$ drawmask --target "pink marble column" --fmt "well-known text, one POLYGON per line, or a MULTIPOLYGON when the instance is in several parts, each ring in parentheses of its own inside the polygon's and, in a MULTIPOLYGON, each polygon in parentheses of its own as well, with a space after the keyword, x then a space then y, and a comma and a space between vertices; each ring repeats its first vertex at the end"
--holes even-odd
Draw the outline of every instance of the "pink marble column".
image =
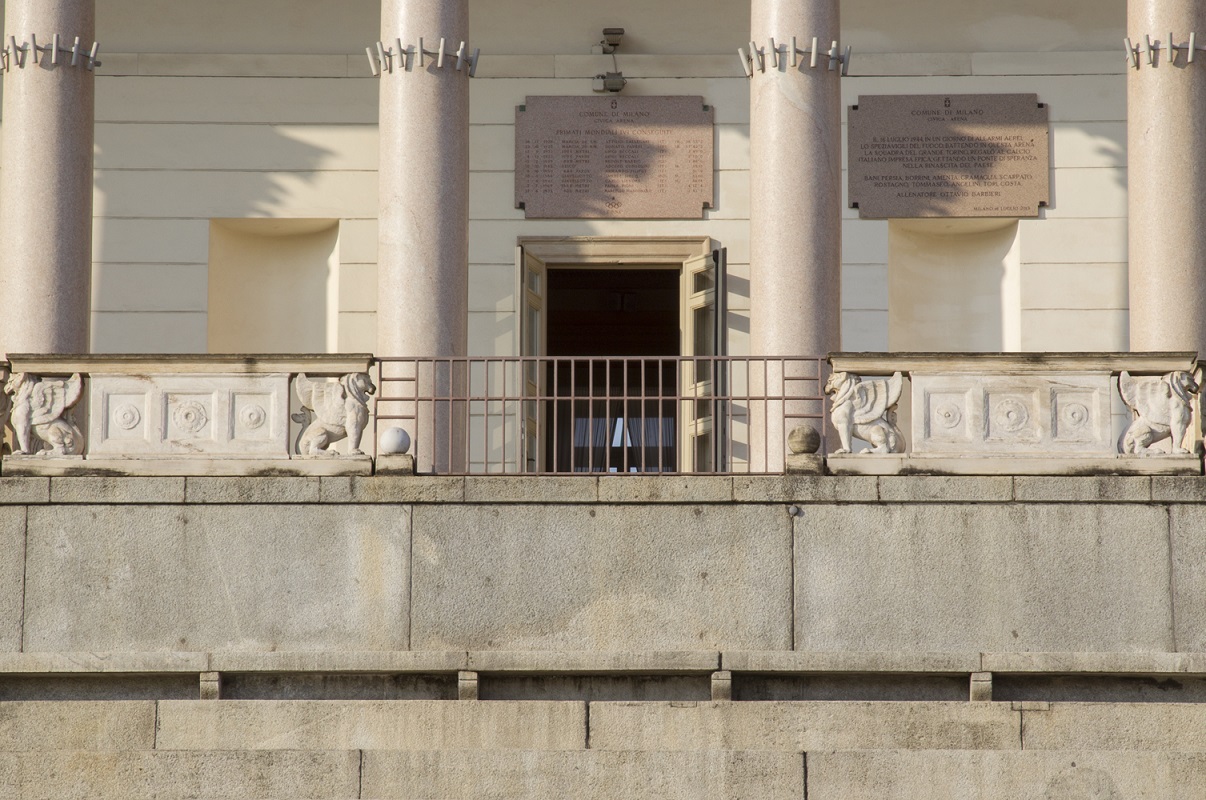
POLYGON ((1175 46, 1187 47, 1191 33, 1196 33, 1196 46, 1206 48, 1206 4, 1200 0, 1128 0, 1127 36, 1141 48, 1138 67, 1128 67, 1128 147, 1130 342, 1132 351, 1195 351, 1206 358, 1206 220, 1202 211, 1206 182, 1206 51, 1195 52, 1193 64, 1188 62, 1188 49, 1174 50, 1171 58, 1167 46, 1170 32, 1175 46), (1152 64, 1145 49, 1148 35, 1157 47, 1152 64))
POLYGON ((751 109, 750 117, 751 349, 753 355, 822 355, 840 348, 841 191, 841 123, 840 64, 831 70, 827 50, 840 39, 839 0, 751 0, 751 40, 760 48, 767 48, 765 72, 755 66, 750 85, 751 109), (815 36, 822 51, 814 68, 806 55, 793 67, 788 50, 793 36, 801 49, 810 49, 815 36), (777 67, 768 48, 772 38, 781 51, 777 67))
POLYGON ((7 0, 5 11, 5 37, 15 37, 17 45, 51 46, 57 33, 62 47, 69 51, 78 35, 84 55, 72 66, 72 53, 60 51, 54 64, 50 53, 28 49, 17 58, 10 54, 8 71, 4 73, 2 161, 0 165, 0 238, 5 252, 0 261, 0 353, 83 353, 89 350, 92 222, 94 115, 94 72, 84 67, 95 37, 94 0, 7 0))
MULTIPOLYGON (((395 58, 393 72, 383 71, 380 80, 380 122, 378 293, 378 356, 455 356, 467 353, 467 329, 469 69, 456 70, 456 57, 445 58, 442 68, 432 56, 420 66, 417 52, 405 70, 395 58)), ((382 0, 381 40, 390 48, 400 39, 403 47, 417 48, 421 37, 427 50, 436 50, 443 36, 449 51, 455 51, 461 41, 469 42, 467 0, 382 0)))
MULTIPOLYGON (((469 63, 458 70, 456 55, 421 55, 419 48, 435 53, 444 39, 444 53, 456 53, 462 41, 469 48, 468 0, 382 0, 381 40, 386 48, 410 52, 404 63, 395 51, 391 67, 380 75, 380 133, 377 337, 377 355, 441 359, 466 356, 468 311, 469 63)), ((419 404, 409 430, 415 445, 416 468, 421 472, 454 473, 465 469, 465 405, 439 401, 419 404)), ((464 365, 441 361, 417 365, 411 385, 420 396, 431 398, 452 397, 465 392, 464 365)), ((411 366, 384 365, 382 379, 404 376, 411 366)))

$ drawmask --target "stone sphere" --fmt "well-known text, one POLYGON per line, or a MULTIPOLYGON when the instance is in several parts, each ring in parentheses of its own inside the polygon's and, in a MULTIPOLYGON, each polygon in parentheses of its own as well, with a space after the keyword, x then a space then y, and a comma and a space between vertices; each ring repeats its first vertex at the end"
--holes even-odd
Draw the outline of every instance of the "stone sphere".
POLYGON ((788 436, 788 446, 791 454, 814 454, 819 450, 821 443, 821 438, 819 433, 813 425, 802 425, 793 429, 788 436))
POLYGON ((379 444, 379 453, 383 455, 398 455, 405 454, 409 451, 411 444, 410 435, 403 429, 399 427, 390 427, 380 435, 379 444))

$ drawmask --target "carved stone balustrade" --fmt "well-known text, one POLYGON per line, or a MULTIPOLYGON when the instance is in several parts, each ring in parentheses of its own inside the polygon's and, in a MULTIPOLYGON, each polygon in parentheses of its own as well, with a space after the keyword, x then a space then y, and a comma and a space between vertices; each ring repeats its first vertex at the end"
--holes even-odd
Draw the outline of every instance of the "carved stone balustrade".
POLYGON ((375 389, 368 374, 373 360, 370 355, 103 355, 73 356, 11 355, 6 385, 6 417, 12 430, 12 454, 4 456, 0 473, 10 475, 366 475, 372 472, 371 458, 360 451, 360 442, 368 421, 368 397, 375 389))
MULTIPOLYGON (((826 458, 829 471, 836 474, 897 474, 914 472, 936 474, 1202 474, 1202 433, 1196 353, 1063 354, 898 354, 836 354, 829 358, 835 375, 846 386, 890 387, 904 379, 908 390, 895 392, 899 405, 859 403, 859 393, 832 385, 830 417, 840 440, 861 440, 868 445, 851 454, 835 453, 826 458), (906 433, 894 451, 885 447, 885 432, 895 427, 906 433)), ((878 392, 866 390, 864 397, 876 397, 878 392)))

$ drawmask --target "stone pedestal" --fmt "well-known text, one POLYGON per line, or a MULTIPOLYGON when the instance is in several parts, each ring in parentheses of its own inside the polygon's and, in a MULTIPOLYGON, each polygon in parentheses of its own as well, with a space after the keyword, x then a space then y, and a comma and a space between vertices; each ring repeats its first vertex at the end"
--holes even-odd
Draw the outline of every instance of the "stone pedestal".
POLYGON ((823 355, 838 349, 840 333, 841 122, 840 64, 833 64, 827 54, 832 42, 840 41, 838 0, 751 0, 751 39, 759 49, 765 49, 765 71, 756 56, 751 83, 750 145, 751 305, 751 351, 753 355, 823 355), (800 55, 795 66, 789 50, 794 36, 800 49, 811 49, 814 36, 820 51, 814 68, 809 55, 800 55), (771 38, 780 51, 776 59, 771 50, 771 38))
POLYGON ((1127 37, 1141 49, 1128 69, 1128 114, 1130 344, 1132 351, 1206 350, 1206 287, 1201 266, 1206 262, 1206 227, 1203 223, 1200 199, 1206 192, 1206 170, 1195 167, 1206 150, 1206 52, 1196 52, 1193 64, 1188 61, 1189 34, 1195 31, 1198 46, 1206 45, 1206 5, 1197 0, 1128 0, 1127 37), (1157 48, 1150 58, 1145 45, 1148 35, 1157 48), (1168 50, 1170 31, 1177 50, 1168 50))
POLYGON ((26 50, 9 58, 9 69, 4 73, 2 161, 0 165, 0 238, 7 254, 0 261, 0 295, 6 307, 0 318, 0 348, 1 352, 82 353, 89 349, 94 117, 94 74, 87 58, 95 37, 94 0, 8 0, 5 10, 5 34, 26 50), (56 56, 32 48, 52 46, 58 33, 61 50, 56 56), (82 52, 72 66, 72 48, 78 36, 82 52))

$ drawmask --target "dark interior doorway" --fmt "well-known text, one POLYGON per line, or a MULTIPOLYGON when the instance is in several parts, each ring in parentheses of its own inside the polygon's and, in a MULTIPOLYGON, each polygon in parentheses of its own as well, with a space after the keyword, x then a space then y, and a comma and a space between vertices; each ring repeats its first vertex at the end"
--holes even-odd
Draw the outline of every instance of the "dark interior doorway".
POLYGON ((679 270, 648 268, 604 269, 559 268, 550 266, 547 275, 547 352, 551 357, 547 379, 553 397, 548 410, 555 435, 548 440, 547 461, 557 472, 652 472, 677 470, 677 430, 676 420, 677 364, 672 359, 681 354, 679 270))

